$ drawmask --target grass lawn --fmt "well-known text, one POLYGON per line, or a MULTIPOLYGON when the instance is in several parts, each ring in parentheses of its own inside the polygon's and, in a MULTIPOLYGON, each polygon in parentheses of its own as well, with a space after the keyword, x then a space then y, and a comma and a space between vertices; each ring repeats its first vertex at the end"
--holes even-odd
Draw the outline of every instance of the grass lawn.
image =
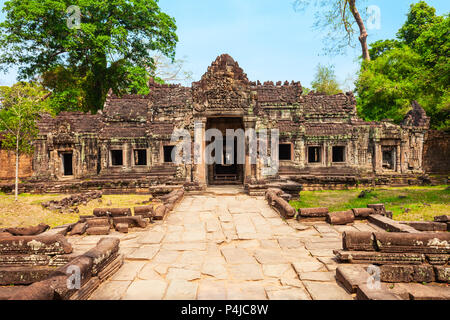
POLYGON ((422 187, 390 187, 374 189, 363 198, 357 198, 362 190, 310 191, 301 191, 299 201, 291 201, 291 205, 297 208, 328 207, 331 212, 345 210, 353 208, 362 208, 373 203, 384 203, 387 210, 392 211, 395 220, 404 221, 432 221, 435 215, 450 215, 450 187, 446 185, 444 186, 422 187))
POLYGON ((78 221, 80 215, 92 215, 93 209, 100 207, 131 207, 138 206, 144 201, 149 201, 150 195, 103 195, 101 204, 97 199, 89 202, 86 206, 80 205, 78 214, 67 214, 45 209, 40 205, 43 202, 51 200, 60 200, 68 195, 42 195, 20 194, 18 203, 14 201, 14 195, 0 194, 0 228, 9 227, 19 227, 32 226, 41 223, 45 223, 53 227, 69 223, 73 223, 78 221), (110 206, 107 205, 108 201, 112 202, 110 206))

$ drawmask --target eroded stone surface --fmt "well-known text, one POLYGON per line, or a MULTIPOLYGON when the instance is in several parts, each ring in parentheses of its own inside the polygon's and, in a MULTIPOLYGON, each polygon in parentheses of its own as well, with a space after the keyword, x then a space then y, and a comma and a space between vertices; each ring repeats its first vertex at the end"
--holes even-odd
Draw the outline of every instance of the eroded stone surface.
MULTIPOLYGON (((121 251, 126 253, 123 267, 111 278, 101 285, 92 296, 93 299, 196 299, 265 300, 352 299, 351 295, 338 286, 330 269, 333 265, 333 250, 342 248, 339 231, 321 222, 305 222, 300 225, 296 220, 285 221, 269 207, 264 199, 233 193, 223 196, 186 196, 176 208, 162 221, 157 221, 142 232, 135 234, 121 235, 117 233, 121 240, 121 251)), ((96 236, 70 238, 78 246, 86 246, 99 240, 96 236)), ((371 228, 366 224, 356 222, 354 227, 363 229, 371 228)))

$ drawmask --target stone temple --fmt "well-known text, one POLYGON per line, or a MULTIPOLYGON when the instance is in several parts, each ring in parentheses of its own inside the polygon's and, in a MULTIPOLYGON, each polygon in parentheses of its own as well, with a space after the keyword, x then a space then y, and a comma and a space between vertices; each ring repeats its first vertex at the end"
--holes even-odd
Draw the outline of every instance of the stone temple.
MULTIPOLYGON (((54 181, 54 185, 84 184, 83 186, 137 191, 154 187, 183 185, 195 189, 202 189, 209 185, 235 184, 244 186, 250 193, 256 194, 270 186, 277 185, 295 193, 301 188, 338 188, 351 185, 392 184, 417 183, 424 174, 424 148, 425 136, 429 128, 429 118, 416 102, 400 126, 387 121, 367 122, 357 117, 356 100, 352 93, 329 95, 317 93, 304 94, 300 82, 251 82, 234 59, 225 53, 217 58, 198 82, 194 82, 191 87, 150 83, 150 94, 117 96, 109 94, 103 110, 96 115, 68 112, 64 112, 54 118, 44 114, 39 123, 40 134, 35 142, 35 151, 32 163, 33 181, 54 181), (250 163, 248 145, 246 149, 245 164, 227 165, 187 164, 175 165, 170 156, 174 147, 170 137, 175 129, 187 129, 194 138, 194 122, 199 124, 200 132, 214 128, 223 132, 227 129, 278 129, 280 134, 279 154, 280 168, 276 174, 268 177, 261 174, 261 165, 250 163)), ((207 147, 203 142, 199 147, 203 151, 207 147)))

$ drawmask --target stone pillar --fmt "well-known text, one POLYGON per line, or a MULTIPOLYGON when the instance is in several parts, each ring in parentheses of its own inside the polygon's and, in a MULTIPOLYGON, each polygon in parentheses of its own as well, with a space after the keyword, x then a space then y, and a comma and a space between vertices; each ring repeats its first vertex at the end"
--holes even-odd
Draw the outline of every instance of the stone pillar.
MULTIPOLYGON (((252 166, 250 156, 250 148, 248 142, 247 136, 246 134, 245 145, 245 157, 244 174, 243 172, 244 180, 244 184, 249 183, 249 181, 253 178, 257 179, 257 177, 253 175, 252 168, 252 166)), ((256 118, 254 117, 246 117, 243 119, 244 125, 244 130, 247 134, 248 130, 255 130, 256 124, 256 118)))
POLYGON ((194 180, 197 181, 202 188, 206 188, 207 182, 206 169, 207 167, 205 162, 206 160, 205 155, 206 143, 205 138, 206 118, 196 118, 194 122, 194 180))
POLYGON ((374 164, 375 173, 378 173, 382 171, 382 148, 380 144, 376 142, 375 141, 374 164))

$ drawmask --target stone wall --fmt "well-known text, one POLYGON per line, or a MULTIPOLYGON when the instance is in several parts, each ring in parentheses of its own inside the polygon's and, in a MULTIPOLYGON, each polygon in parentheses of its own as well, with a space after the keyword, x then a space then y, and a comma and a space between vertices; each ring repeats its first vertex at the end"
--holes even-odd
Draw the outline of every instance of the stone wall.
MULTIPOLYGON (((0 150, 0 180, 14 180, 15 176, 15 155, 12 151, 0 150)), ((32 176, 33 172, 32 167, 32 157, 27 155, 23 155, 20 157, 19 170, 19 178, 26 178, 32 176)))
POLYGON ((450 134, 442 131, 431 130, 427 133, 424 148, 424 155, 423 153, 424 161, 424 168, 427 173, 433 173, 446 174, 450 173, 450 134))

